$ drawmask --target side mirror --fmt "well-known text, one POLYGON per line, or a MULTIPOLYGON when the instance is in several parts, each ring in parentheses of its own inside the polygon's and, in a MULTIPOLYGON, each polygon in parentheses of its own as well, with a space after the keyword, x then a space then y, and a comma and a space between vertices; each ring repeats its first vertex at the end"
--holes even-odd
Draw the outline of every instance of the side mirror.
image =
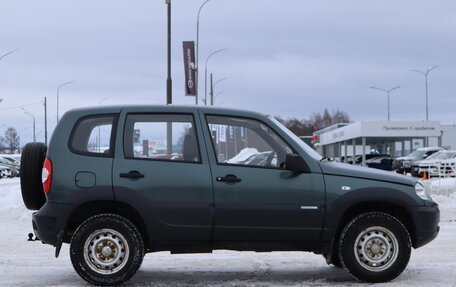
POLYGON ((292 171, 304 173, 310 173, 310 170, 308 166, 304 160, 300 155, 296 154, 287 154, 286 157, 285 165, 285 169, 292 171))

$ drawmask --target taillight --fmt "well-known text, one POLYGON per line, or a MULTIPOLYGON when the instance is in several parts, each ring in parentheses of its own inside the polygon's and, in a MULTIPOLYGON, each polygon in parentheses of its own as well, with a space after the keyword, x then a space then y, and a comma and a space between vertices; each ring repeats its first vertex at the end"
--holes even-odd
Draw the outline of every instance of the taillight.
POLYGON ((46 158, 44 162, 43 168, 42 171, 42 180, 44 193, 47 194, 51 191, 50 190, 52 182, 52 163, 50 159, 48 158, 46 158))

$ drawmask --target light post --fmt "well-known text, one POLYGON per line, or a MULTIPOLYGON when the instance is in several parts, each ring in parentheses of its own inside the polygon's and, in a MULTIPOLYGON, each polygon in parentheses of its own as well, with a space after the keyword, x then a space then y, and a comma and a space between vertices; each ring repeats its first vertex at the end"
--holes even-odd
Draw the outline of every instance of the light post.
POLYGON ((59 121, 59 95, 60 89, 64 86, 74 83, 74 81, 69 81, 71 82, 66 82, 59 85, 57 89, 57 117, 56 115, 57 119, 57 124, 59 121))
POLYGON ((203 2, 198 11, 197 18, 197 26, 196 45, 196 61, 195 70, 195 81, 197 86, 196 91, 195 100, 195 104, 198 105, 199 85, 198 78, 199 80, 199 69, 198 71, 199 65, 199 61, 198 63, 199 57, 199 23, 200 13, 205 4, 209 2, 211 0, 205 0, 207 1, 203 2))
POLYGON ((227 77, 220 79, 214 82, 213 87, 213 91, 211 93, 211 106, 213 106, 218 94, 222 94, 220 93, 218 93, 214 98, 214 92, 215 94, 217 84, 225 80, 230 79, 227 77))
POLYGON ((213 52, 206 58, 205 67, 205 99, 204 101, 206 105, 207 103, 207 68, 208 62, 212 56, 225 50, 229 48, 222 48, 224 49, 220 49, 213 52))
POLYGON ((36 142, 36 138, 35 123, 35 116, 30 112, 25 109, 26 108, 21 107, 21 108, 24 112, 26 115, 30 116, 33 120, 33 142, 36 142))
POLYGON ((0 56, 0 60, 1 60, 7 56, 19 50, 16 50, 18 49, 14 50, 0 56))
POLYGON ((106 97, 108 98, 104 98, 99 101, 99 105, 100 107, 102 103, 107 100, 111 99, 113 97, 106 97))
POLYGON ((390 120, 390 95, 391 91, 395 90, 401 87, 399 86, 397 86, 390 89, 385 89, 372 86, 371 89, 374 89, 382 91, 387 93, 387 109, 388 113, 387 118, 389 122, 390 120))
MULTIPOLYGON (((171 0, 165 0, 165 2, 168 6, 167 13, 167 72, 168 70, 167 77, 167 93, 166 104, 168 105, 172 104, 172 90, 171 67, 171 0)), ((172 153, 172 123, 167 121, 167 151, 170 156, 172 153)))
POLYGON ((220 79, 214 82, 214 90, 215 88, 218 83, 228 79, 230 78, 226 77, 221 79, 220 79))
POLYGON ((166 103, 167 105, 172 104, 172 87, 171 66, 171 0, 164 0, 167 5, 167 84, 166 82, 167 90, 166 103))
POLYGON ((430 120, 429 119, 428 114, 428 76, 429 72, 436 68, 438 66, 434 65, 432 66, 431 66, 425 71, 418 70, 414 69, 409 69, 410 71, 415 72, 422 74, 425 78, 425 87, 426 105, 426 121, 430 120))

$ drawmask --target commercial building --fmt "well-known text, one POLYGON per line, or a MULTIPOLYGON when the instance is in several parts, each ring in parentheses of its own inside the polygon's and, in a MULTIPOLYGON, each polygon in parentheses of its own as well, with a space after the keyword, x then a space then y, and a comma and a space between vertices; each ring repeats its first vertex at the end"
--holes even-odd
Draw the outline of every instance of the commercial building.
POLYGON ((450 149, 456 149, 456 125, 442 124, 437 121, 362 121, 358 122, 333 125, 314 133, 314 144, 322 155, 334 158, 340 158, 344 156, 361 155, 365 163, 366 154, 373 152, 392 155, 394 157, 405 155, 421 147, 428 146, 440 146, 450 149))

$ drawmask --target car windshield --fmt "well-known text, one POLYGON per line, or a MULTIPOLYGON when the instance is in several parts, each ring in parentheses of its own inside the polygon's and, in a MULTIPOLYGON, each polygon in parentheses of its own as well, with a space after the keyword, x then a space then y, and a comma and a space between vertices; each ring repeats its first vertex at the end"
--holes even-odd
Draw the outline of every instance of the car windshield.
POLYGON ((442 152, 438 152, 428 157, 427 159, 443 159, 441 160, 452 158, 456 153, 456 152, 440 151, 442 152))
POLYGON ((322 156, 309 146, 292 132, 281 123, 273 117, 272 116, 268 116, 268 118, 274 122, 278 127, 294 140, 294 142, 301 146, 306 152, 308 154, 312 157, 317 160, 321 160, 322 156))
POLYGON ((408 155, 410 157, 418 158, 422 158, 426 151, 422 150, 417 150, 408 155))

